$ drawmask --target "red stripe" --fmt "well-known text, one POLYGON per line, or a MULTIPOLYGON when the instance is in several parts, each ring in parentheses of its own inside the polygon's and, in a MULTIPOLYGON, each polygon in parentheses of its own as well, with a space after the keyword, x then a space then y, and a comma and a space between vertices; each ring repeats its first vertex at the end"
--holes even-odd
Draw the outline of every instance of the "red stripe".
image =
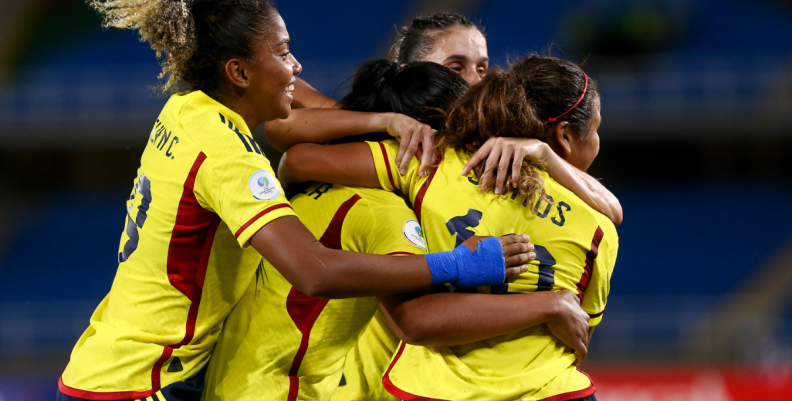
POLYGON ((584 271, 580 279, 577 284, 578 297, 582 303, 583 299, 583 295, 590 281, 593 268, 594 262, 598 254, 598 247, 605 233, 598 226, 593 238, 590 250, 586 254, 586 258, 584 271))
MULTIPOLYGON (((299 379, 298 374, 303 359, 307 351, 311 330, 323 309, 327 305, 328 300, 309 297, 292 286, 286 301, 287 311, 295 324, 302 334, 301 343, 290 367, 289 376, 290 386, 287 401, 296 401, 299 390, 299 379)), ((331 220, 330 224, 319 241, 326 247, 334 249, 341 249, 341 231, 344 219, 352 207, 361 197, 356 194, 341 205, 331 220)))
POLYGON ((109 401, 127 399, 139 399, 149 397, 156 391, 152 390, 141 392, 134 391, 116 392, 91 392, 72 388, 64 384, 61 377, 58 381, 58 388, 61 393, 70 397, 81 398, 81 399, 101 401, 109 401))
POLYGON ((175 350, 188 343, 193 339, 198 312, 201 300, 204 280, 214 237, 220 221, 219 216, 201 207, 194 194, 195 179, 200 168, 207 156, 201 152, 196 159, 185 181, 182 196, 180 200, 168 250, 167 263, 167 273, 170 284, 188 298, 191 302, 186 321, 185 335, 180 342, 164 347, 163 352, 152 368, 151 379, 151 390, 143 392, 130 391, 126 392, 92 392, 73 389, 59 381, 59 388, 64 395, 91 400, 111 400, 145 398, 150 396, 161 389, 161 369, 175 350))
POLYGON ((392 252, 385 255, 401 255, 408 256, 415 255, 414 253, 406 252, 392 252))
POLYGON ((392 395, 404 401, 445 401, 445 400, 430 398, 414 395, 398 388, 394 385, 390 379, 389 374, 396 362, 398 361, 402 354, 406 344, 402 342, 399 349, 384 375, 382 380, 384 388, 392 395))
MULTIPOLYGON (((384 388, 392 395, 404 401, 446 401, 444 400, 425 397, 412 394, 398 388, 393 384, 389 376, 389 373, 400 358, 405 348, 405 343, 402 342, 399 349, 384 375, 382 380, 384 388)), ((539 401, 565 401, 583 398, 591 396, 597 391, 593 381, 588 374, 578 369, 578 371, 586 376, 592 385, 584 389, 552 396, 539 401)))
POLYGON ((589 314, 589 316, 591 319, 599 317, 603 315, 604 311, 594 314, 589 314))
POLYGON ((243 231, 256 221, 261 217, 270 212, 285 207, 292 208, 290 204, 286 203, 274 205, 267 208, 252 218, 238 229, 235 234, 235 237, 239 237, 243 231))
POLYGON ((593 381, 588 374, 578 369, 577 370, 581 373, 585 375, 589 380, 591 384, 590 386, 584 389, 572 392, 560 394, 543 399, 538 401, 566 401, 580 399, 588 397, 592 395, 596 392, 596 388, 593 381))
POLYGON ((390 160, 385 147, 383 143, 381 142, 378 143, 383 154, 384 162, 387 172, 392 188, 396 189, 395 183, 393 178, 393 174, 389 163, 390 160))
POLYGON ((416 196, 415 201, 413 206, 419 221, 421 221, 421 209, 424 196, 436 173, 439 166, 435 166, 428 178, 421 188, 416 196))

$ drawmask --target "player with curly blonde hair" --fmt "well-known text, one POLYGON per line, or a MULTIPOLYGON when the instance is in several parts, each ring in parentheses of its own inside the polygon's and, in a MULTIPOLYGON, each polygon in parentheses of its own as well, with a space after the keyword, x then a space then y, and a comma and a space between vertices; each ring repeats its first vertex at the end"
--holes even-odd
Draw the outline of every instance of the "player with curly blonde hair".
POLYGON ((527 237, 518 235, 469 242, 450 253, 399 257, 358 254, 335 249, 332 242, 320 241, 299 221, 251 131, 265 121, 290 116, 293 86, 301 67, 289 50, 290 38, 278 11, 267 0, 113 0, 90 2, 105 18, 105 26, 134 29, 164 58, 162 76, 167 79, 161 90, 172 95, 156 120, 147 141, 133 189, 126 206, 126 225, 119 245, 117 273, 111 289, 92 315, 90 324, 77 343, 58 384, 58 400, 198 400, 202 391, 205 367, 228 313, 248 288, 263 257, 293 286, 292 291, 304 298, 337 298, 385 295, 420 289, 439 283, 467 286, 502 283, 505 276, 520 273, 531 256, 527 237))

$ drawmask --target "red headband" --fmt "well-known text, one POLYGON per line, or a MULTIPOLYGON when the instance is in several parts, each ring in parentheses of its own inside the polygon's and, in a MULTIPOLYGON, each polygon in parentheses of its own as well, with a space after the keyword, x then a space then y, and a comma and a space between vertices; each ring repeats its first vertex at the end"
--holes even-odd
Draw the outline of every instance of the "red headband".
POLYGON ((553 117, 550 118, 546 121, 541 124, 545 125, 549 123, 557 121, 560 118, 573 110, 584 98, 586 94, 588 83, 589 80, 587 75, 583 72, 585 79, 585 83, 583 91, 580 97, 574 105, 566 111, 558 116, 553 118, 553 117))

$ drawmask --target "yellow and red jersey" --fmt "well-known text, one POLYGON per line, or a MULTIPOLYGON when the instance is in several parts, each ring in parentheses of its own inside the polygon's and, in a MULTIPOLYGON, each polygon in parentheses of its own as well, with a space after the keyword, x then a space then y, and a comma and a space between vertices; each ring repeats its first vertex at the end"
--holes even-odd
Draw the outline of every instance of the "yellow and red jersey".
MULTIPOLYGON (((459 175, 470 155, 450 149, 445 151, 442 162, 426 178, 418 175, 418 161, 413 159, 406 174, 400 175, 394 161, 398 148, 396 141, 369 142, 380 183, 384 189, 400 192, 408 196, 423 227, 430 252, 449 251, 474 234, 498 236, 512 233, 529 234, 538 256, 529 266, 529 270, 501 285, 477 288, 480 293, 503 294, 570 289, 581 299, 583 310, 590 314, 592 327, 600 323, 610 288, 609 283, 618 247, 618 237, 614 226, 608 218, 592 209, 570 191, 542 172, 549 202, 537 200, 531 204, 517 194, 507 197, 482 192, 474 176, 459 175)), ((447 347, 400 346, 383 379, 384 385, 389 392, 405 400, 434 399, 455 401, 501 399, 538 400, 557 396, 561 399, 583 398, 594 393, 594 385, 586 375, 575 368, 573 352, 548 331, 547 325, 539 325, 528 329, 467 345, 447 347)))
POLYGON ((99 305, 90 320, 90 325, 78 341, 59 383, 59 390, 66 395, 83 399, 106 400, 144 398, 154 395, 165 386, 194 376, 203 368, 220 333, 224 319, 252 281, 261 257, 247 242, 264 225, 277 218, 294 214, 265 156, 252 137, 244 120, 237 114, 201 92, 171 96, 163 109, 150 135, 126 210, 126 226, 119 245, 118 268, 111 290, 99 305))
POLYGON ((344 379, 342 383, 333 395, 332 401, 399 401, 384 388, 382 382, 382 375, 386 370, 393 356, 398 349, 401 340, 391 328, 382 312, 377 311, 356 344, 349 352, 346 357, 344 369, 344 379))
MULTIPOLYGON (((210 363, 206 381, 204 400, 330 400, 340 381, 346 355, 361 335, 377 309, 375 298, 358 298, 329 300, 312 298, 295 289, 272 265, 264 261, 256 278, 229 316, 210 363)), ((315 184, 292 199, 292 205, 302 221, 325 247, 365 253, 387 255, 421 254, 425 252, 424 239, 415 215, 402 198, 392 193, 376 189, 350 187, 328 184, 315 184)))

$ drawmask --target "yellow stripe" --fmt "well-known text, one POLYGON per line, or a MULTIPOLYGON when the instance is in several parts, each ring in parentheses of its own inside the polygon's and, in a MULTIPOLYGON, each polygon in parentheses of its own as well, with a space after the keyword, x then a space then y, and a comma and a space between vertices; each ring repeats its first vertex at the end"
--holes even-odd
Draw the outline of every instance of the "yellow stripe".
POLYGON ((162 395, 161 391, 157 391, 157 393, 156 394, 160 401, 167 401, 163 394, 162 395))

